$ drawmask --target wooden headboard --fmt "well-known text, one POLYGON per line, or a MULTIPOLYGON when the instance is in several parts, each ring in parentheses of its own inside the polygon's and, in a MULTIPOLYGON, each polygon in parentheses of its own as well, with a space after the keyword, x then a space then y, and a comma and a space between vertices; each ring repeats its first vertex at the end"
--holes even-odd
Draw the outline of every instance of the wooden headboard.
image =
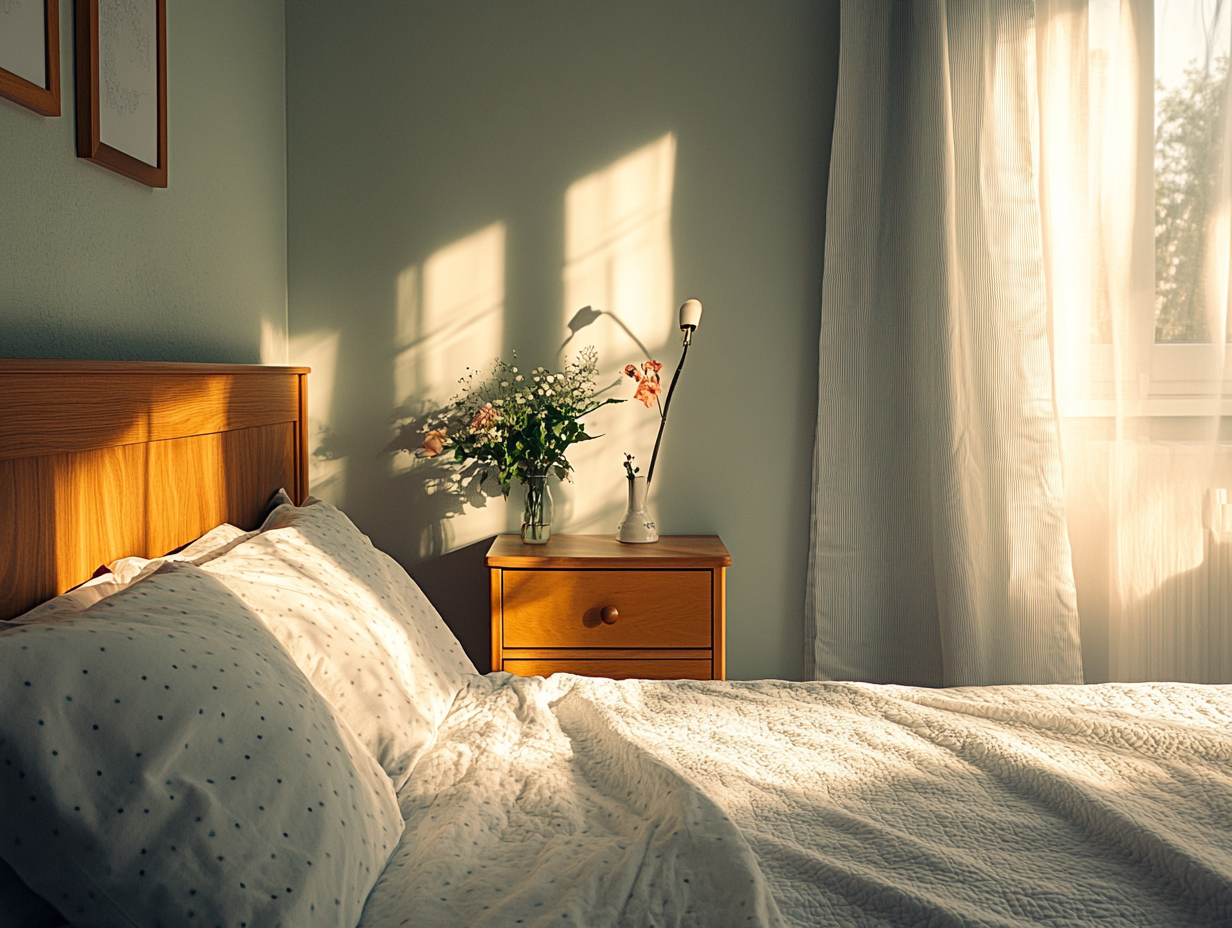
POLYGON ((255 528, 272 493, 284 486, 298 504, 307 494, 306 367, 128 362, 0 360, 0 620, 11 618, 89 578, 98 566, 124 556, 159 557, 226 521, 247 529, 255 528))

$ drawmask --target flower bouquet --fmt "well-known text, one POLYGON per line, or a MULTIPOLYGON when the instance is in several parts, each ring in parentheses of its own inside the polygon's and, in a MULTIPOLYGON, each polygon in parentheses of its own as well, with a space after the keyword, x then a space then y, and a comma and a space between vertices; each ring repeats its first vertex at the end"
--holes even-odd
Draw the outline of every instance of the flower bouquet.
POLYGON ((497 358, 491 375, 482 379, 478 370, 459 380, 464 386, 441 413, 431 419, 419 453, 435 457, 450 449, 458 463, 480 466, 479 482, 495 476, 506 498, 514 482, 526 484, 522 537, 525 543, 542 544, 550 540, 551 502, 546 480, 551 472, 566 480, 573 469, 565 455, 571 445, 597 437, 587 433, 581 419, 599 408, 624 401, 616 398, 601 399, 595 384, 598 364, 595 348, 587 347, 559 373, 540 367, 522 373, 516 365, 497 358))

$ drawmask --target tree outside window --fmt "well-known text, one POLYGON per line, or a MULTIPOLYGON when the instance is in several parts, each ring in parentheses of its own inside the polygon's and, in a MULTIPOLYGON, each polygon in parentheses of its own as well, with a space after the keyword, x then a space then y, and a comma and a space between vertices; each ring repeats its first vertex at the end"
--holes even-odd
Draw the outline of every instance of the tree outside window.
MULTIPOLYGON (((1216 4, 1212 25, 1206 29, 1194 29, 1193 55, 1179 82, 1169 88, 1163 80, 1156 79, 1155 126, 1155 337, 1157 343, 1209 342, 1213 339, 1205 293, 1207 248, 1220 192, 1220 174, 1224 170, 1222 148, 1229 66, 1227 55, 1213 56, 1220 4, 1216 4)), ((1202 0, 1198 0, 1193 13, 1201 13, 1202 0)))

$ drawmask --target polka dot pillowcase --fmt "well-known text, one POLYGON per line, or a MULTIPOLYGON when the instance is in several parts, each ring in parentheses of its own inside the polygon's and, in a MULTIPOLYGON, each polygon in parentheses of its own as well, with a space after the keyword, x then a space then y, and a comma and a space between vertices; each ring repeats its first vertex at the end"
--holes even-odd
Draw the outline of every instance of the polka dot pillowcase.
POLYGON ((399 788, 405 782, 416 760, 429 745, 467 675, 477 672, 450 629, 407 573, 392 558, 376 549, 345 515, 328 503, 310 498, 302 507, 285 506, 270 516, 260 533, 202 567, 229 587, 260 616, 320 692, 333 703, 399 788))
POLYGON ((369 891, 397 842, 403 824, 390 781, 343 721, 339 720, 255 615, 219 582, 183 562, 169 564, 71 619, 25 625, 0 633, 0 827, 0 856, 35 890, 75 925, 108 926, 196 925, 231 928, 356 925, 369 891))

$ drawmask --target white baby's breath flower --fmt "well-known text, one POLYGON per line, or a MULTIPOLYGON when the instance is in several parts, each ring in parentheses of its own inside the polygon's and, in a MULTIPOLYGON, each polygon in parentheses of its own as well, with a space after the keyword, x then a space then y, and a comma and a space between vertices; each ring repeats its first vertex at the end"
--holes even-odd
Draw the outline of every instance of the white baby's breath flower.
POLYGON ((550 388, 545 391, 547 396, 551 396, 554 395, 554 391, 550 388))
POLYGON ((520 382, 524 380, 524 379, 522 375, 518 375, 515 379, 516 381, 520 382))
POLYGON ((501 383, 501 387, 504 388, 508 388, 510 385, 510 383, 506 381, 502 381, 501 383))
POLYGON ((517 395, 516 400, 517 404, 523 405, 526 403, 526 399, 521 395, 517 395))

